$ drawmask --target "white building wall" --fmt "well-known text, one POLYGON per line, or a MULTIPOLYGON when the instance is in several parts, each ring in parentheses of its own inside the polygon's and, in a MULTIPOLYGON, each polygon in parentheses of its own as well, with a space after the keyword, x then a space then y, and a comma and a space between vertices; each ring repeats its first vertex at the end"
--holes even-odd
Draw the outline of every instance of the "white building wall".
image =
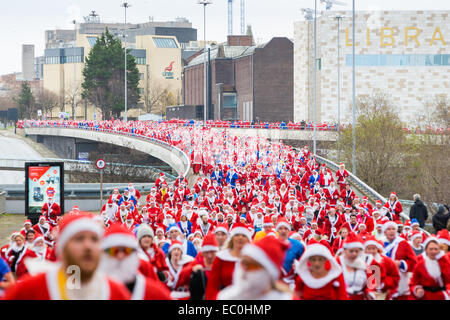
MULTIPOLYGON (((450 11, 382 11, 378 12, 356 12, 356 55, 433 54, 450 54, 450 11), (416 39, 409 37, 407 46, 405 37, 406 27, 409 35, 413 35, 420 31, 416 39), (393 31, 393 38, 388 36, 393 31), (392 38, 395 42, 390 45, 392 38), (385 36, 381 37, 382 31, 385 36)), ((405 122, 416 124, 419 117, 425 114, 425 104, 438 94, 448 94, 450 87, 450 66, 356 66, 356 95, 372 94, 376 89, 390 94, 392 102, 405 122)), ((341 22, 340 34, 341 70, 341 122, 351 122, 352 86, 352 67, 346 65, 346 55, 352 55, 352 27, 351 12, 323 12, 317 22, 318 42, 317 57, 321 59, 321 69, 317 74, 317 117, 318 121, 337 121, 337 21, 333 18, 338 14, 346 16, 341 22), (348 27, 348 38, 345 36, 348 27)), ((294 60, 294 121, 312 120, 312 98, 308 99, 308 94, 312 97, 312 73, 308 82, 307 35, 307 21, 295 22, 294 41, 295 45, 294 60)), ((310 48, 313 49, 313 37, 310 36, 310 48)), ((311 68, 313 59, 310 59, 311 68)))

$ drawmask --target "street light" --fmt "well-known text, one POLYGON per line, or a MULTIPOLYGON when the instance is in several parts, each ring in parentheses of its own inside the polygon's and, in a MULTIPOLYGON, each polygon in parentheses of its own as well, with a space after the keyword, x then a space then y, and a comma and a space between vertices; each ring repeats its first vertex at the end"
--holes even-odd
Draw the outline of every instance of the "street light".
POLYGON ((74 25, 74 36, 73 55, 73 63, 74 77, 73 100, 73 109, 72 116, 73 120, 75 120, 76 106, 76 65, 75 56, 76 38, 76 20, 71 21, 74 25))
POLYGON ((203 5, 204 25, 204 53, 203 51, 204 59, 204 125, 206 125, 207 117, 207 107, 206 109, 207 101, 207 83, 208 85, 207 78, 207 63, 206 42, 206 6, 213 3, 213 1, 211 0, 198 0, 198 4, 199 4, 203 5))
POLYGON ((356 121, 355 117, 356 109, 356 104, 355 81, 355 0, 353 0, 352 3, 352 135, 353 139, 352 158, 352 165, 353 173, 356 177, 357 174, 356 161, 356 121))
POLYGON ((124 80, 125 84, 124 91, 124 98, 125 110, 124 121, 127 122, 127 51, 126 32, 127 25, 126 15, 127 7, 128 9, 131 5, 129 3, 125 2, 120 7, 124 7, 125 17, 124 34, 123 32, 124 42, 124 57, 125 55, 124 62, 125 60, 124 75, 125 73, 124 80))
MULTIPOLYGON (((340 162, 341 157, 340 148, 340 20, 344 17, 340 15, 338 15, 334 17, 337 19, 337 24, 338 22, 337 33, 337 57, 338 79, 338 161, 340 162)), ((334 0, 319 0, 326 5, 326 9, 327 11, 331 9, 334 5, 342 6, 346 6, 346 4, 345 3, 334 0)))

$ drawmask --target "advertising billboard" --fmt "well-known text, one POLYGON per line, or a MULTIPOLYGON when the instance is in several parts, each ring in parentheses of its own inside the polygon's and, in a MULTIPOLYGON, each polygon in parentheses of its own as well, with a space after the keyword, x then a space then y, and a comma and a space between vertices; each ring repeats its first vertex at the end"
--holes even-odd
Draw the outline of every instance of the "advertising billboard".
POLYGON ((42 207, 48 200, 48 196, 53 196, 54 202, 60 206, 62 212, 64 212, 64 162, 27 162, 25 165, 25 215, 31 220, 33 224, 38 222, 42 207))

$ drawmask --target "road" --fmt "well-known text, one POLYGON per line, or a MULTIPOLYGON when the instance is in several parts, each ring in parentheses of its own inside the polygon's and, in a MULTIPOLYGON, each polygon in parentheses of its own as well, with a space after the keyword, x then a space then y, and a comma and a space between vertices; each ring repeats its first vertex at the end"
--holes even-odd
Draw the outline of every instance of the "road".
MULTIPOLYGON (((3 150, 0 154, 0 159, 19 159, 36 160, 40 160, 44 158, 22 139, 4 136, 0 136, 0 150, 3 150)), ((22 184, 25 180, 24 176, 24 172, 12 171, 0 171, 0 184, 22 184)))

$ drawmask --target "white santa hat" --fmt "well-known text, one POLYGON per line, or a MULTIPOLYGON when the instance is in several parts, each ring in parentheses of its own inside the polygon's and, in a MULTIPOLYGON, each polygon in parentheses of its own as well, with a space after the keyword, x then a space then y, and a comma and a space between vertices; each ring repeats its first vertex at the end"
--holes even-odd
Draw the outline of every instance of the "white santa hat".
POLYGON ((390 227, 395 227, 396 230, 398 230, 398 226, 394 221, 388 220, 383 223, 382 228, 383 233, 390 227))
POLYGON ((137 239, 133 233, 122 224, 116 223, 107 229, 103 237, 101 246, 103 250, 108 249, 112 247, 116 247, 121 246, 136 249, 138 249, 137 239))
POLYGON ((82 213, 84 214, 67 214, 61 219, 59 229, 60 227, 58 237, 56 243, 56 254, 60 255, 66 243, 75 235, 80 232, 90 231, 96 234, 100 237, 102 236, 104 230, 100 224, 95 222, 92 214, 82 213))

